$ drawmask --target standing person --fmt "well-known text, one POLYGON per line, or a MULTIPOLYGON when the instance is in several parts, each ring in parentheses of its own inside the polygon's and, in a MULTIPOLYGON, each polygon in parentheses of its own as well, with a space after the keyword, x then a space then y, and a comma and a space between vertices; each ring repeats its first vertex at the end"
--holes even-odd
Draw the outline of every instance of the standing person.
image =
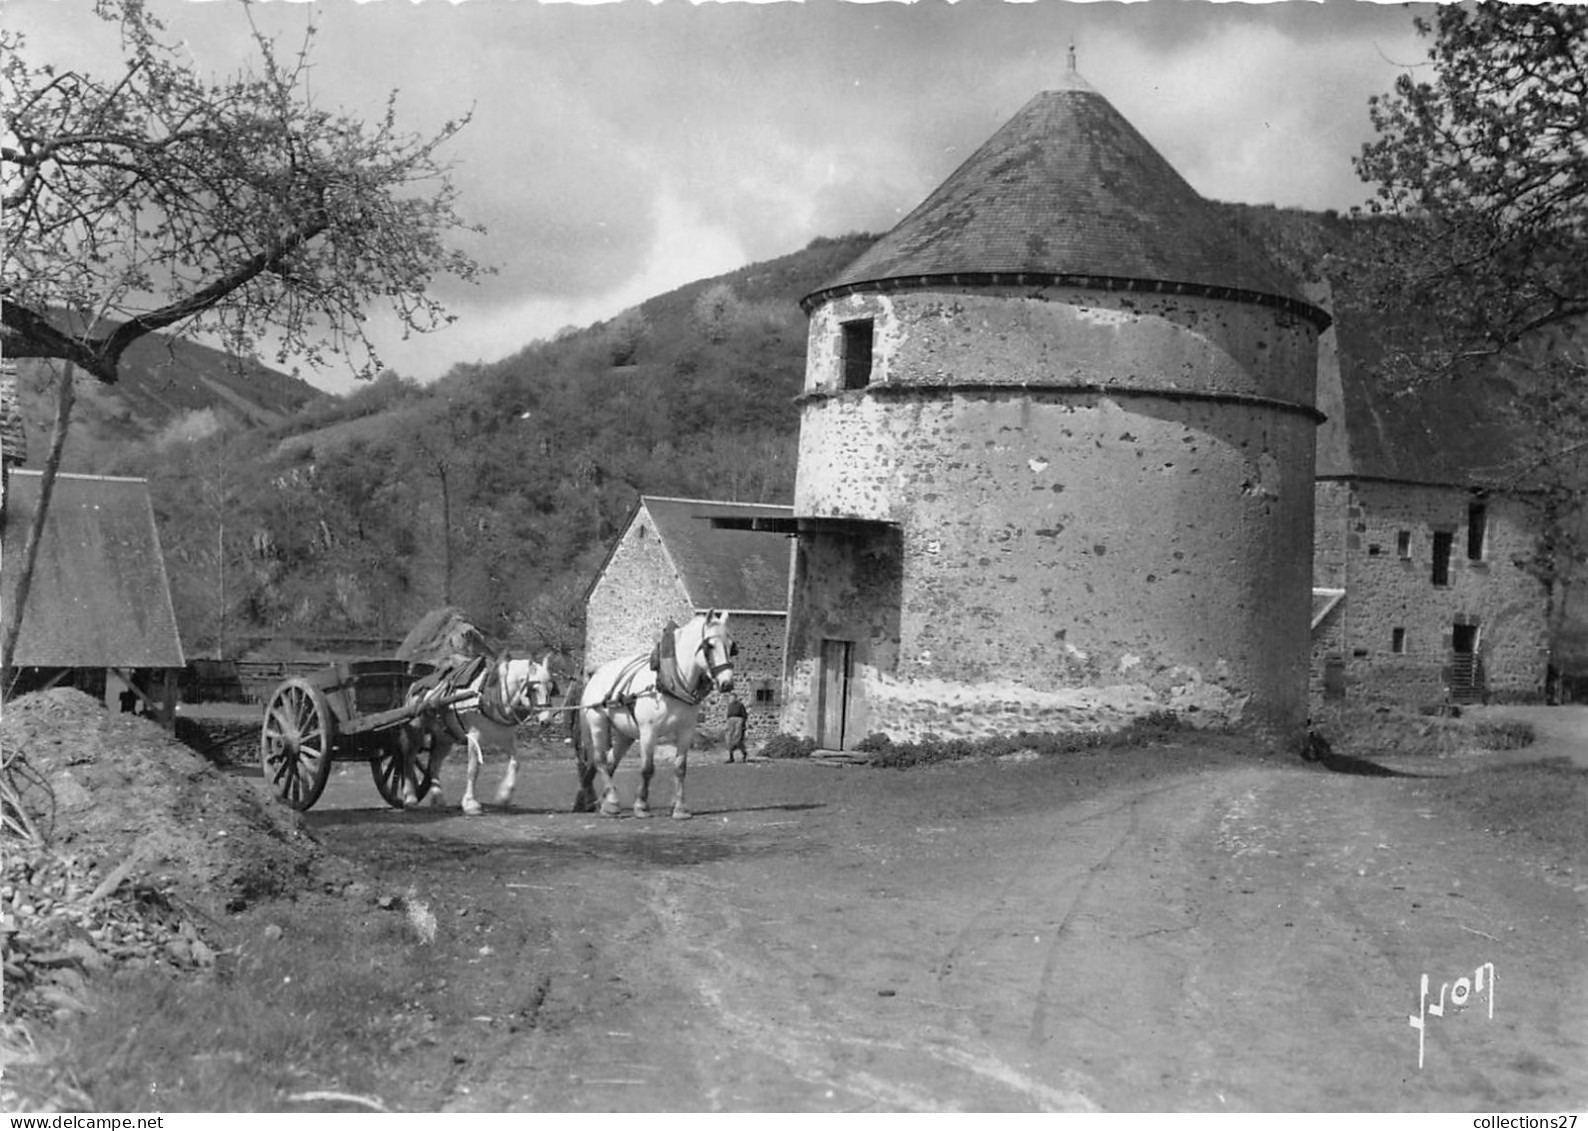
POLYGON ((733 695, 730 699, 727 709, 727 762, 731 764, 734 760, 734 750, 740 751, 743 761, 748 762, 748 755, 745 743, 747 720, 747 709, 737 695, 733 695))

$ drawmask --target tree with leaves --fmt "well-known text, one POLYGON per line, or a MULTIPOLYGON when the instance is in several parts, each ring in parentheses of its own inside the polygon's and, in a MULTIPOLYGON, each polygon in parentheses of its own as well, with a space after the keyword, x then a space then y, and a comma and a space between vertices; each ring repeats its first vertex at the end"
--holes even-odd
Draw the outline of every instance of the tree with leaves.
POLYGON ((1544 514, 1544 542, 1537 565, 1546 582, 1563 583, 1588 554, 1580 508, 1588 473, 1588 222, 1588 7, 1572 4, 1483 4, 1440 7, 1432 21, 1416 20, 1418 32, 1431 40, 1428 77, 1402 75, 1391 93, 1370 100, 1370 116, 1377 134, 1355 162, 1361 178, 1375 186, 1373 267, 1355 280, 1365 302, 1387 315, 1395 330, 1385 374, 1397 388, 1438 380, 1465 381, 1503 377, 1509 384, 1508 409, 1523 449, 1498 485, 1525 486, 1544 514))
POLYGON ((119 358, 130 343, 153 331, 209 332, 239 355, 251 355, 262 336, 276 339, 278 362, 299 357, 320 365, 330 352, 359 354, 362 372, 376 373, 380 362, 362 328, 367 303, 382 298, 414 330, 434 329, 448 318, 425 288, 438 273, 474 279, 478 265, 444 241, 451 232, 469 229, 455 212, 456 193, 437 150, 467 124, 461 117, 429 137, 404 134, 396 122, 395 94, 374 123, 316 105, 306 86, 312 31, 295 53, 285 57, 256 29, 256 65, 226 79, 208 79, 160 38, 162 25, 141 0, 97 0, 96 13, 120 33, 125 62, 119 74, 105 80, 29 61, 23 35, 0 30, 0 94, 8 111, 0 158, 4 275, 0 343, 7 358, 55 358, 72 362, 103 382, 115 382, 119 358))
MULTIPOLYGON (((306 83, 312 30, 298 49, 285 53, 254 28, 254 63, 228 78, 210 78, 161 38, 163 26, 143 0, 95 0, 106 31, 119 30, 124 63, 116 74, 101 79, 30 59, 23 35, 0 29, 0 99, 7 109, 0 141, 0 350, 6 357, 60 360, 56 434, 65 438, 76 368, 112 384, 127 346, 152 331, 212 335, 241 357, 253 354, 262 338, 273 340, 278 362, 298 357, 316 366, 341 353, 365 376, 380 371, 380 361, 364 330, 366 305, 381 300, 412 330, 434 329, 449 318, 426 288, 440 274, 474 280, 481 270, 469 256, 448 246, 448 236, 469 228, 455 211, 456 192, 437 150, 467 124, 467 116, 447 123, 433 136, 410 135, 398 128, 394 94, 381 117, 371 122, 317 105, 306 83)), ((61 447, 53 440, 37 515, 24 555, 17 601, 20 613, 61 447)), ((0 650, 0 672, 10 668, 21 617, 15 615, 0 650)))
MULTIPOLYGON (((1376 137, 1355 161, 1360 176, 1377 187, 1372 212, 1397 220, 1378 229, 1386 262, 1374 281, 1375 300, 1413 316, 1402 320, 1419 331, 1405 352, 1425 374, 1459 375, 1463 364, 1505 354, 1547 330, 1570 330, 1588 311, 1588 6, 1489 4, 1441 7, 1434 22, 1415 21, 1420 34, 1433 36, 1431 82, 1403 74, 1392 93, 1369 101, 1376 137)), ((1571 360, 1580 374, 1581 355, 1571 360)))

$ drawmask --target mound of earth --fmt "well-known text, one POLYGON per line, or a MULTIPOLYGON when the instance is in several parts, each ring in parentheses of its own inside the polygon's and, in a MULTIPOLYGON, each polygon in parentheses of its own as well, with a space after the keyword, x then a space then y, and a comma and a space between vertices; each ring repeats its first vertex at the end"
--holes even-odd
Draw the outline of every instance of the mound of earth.
POLYGON ((209 915, 240 909, 260 899, 348 881, 345 861, 324 851, 303 826, 300 816, 268 794, 261 781, 224 774, 155 723, 132 715, 110 713, 96 700, 73 689, 57 689, 18 698, 6 705, 0 724, 0 749, 17 762, 13 774, 27 812, 56 853, 96 864, 101 877, 130 860, 124 874, 128 883, 143 883, 209 915))

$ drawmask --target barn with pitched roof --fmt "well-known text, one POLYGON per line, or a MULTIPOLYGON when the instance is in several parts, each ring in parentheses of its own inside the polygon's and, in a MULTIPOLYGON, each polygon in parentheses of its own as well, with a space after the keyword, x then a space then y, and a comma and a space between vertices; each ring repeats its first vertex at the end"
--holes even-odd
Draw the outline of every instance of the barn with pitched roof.
MULTIPOLYGON (((1379 374, 1387 331, 1368 310, 1343 309, 1321 343, 1317 400, 1327 419, 1318 431, 1314 571, 1319 596, 1313 622, 1313 695, 1320 700, 1363 698, 1427 706, 1489 699, 1542 700, 1549 663, 1549 591, 1532 564, 1539 552, 1543 501, 1517 480, 1520 445, 1502 404, 1513 394, 1500 371, 1471 375, 1458 391, 1427 383, 1390 396, 1379 374)), ((1326 284, 1320 284, 1320 302, 1330 302, 1326 284)))
MULTIPOLYGON (((175 704, 178 677, 185 663, 146 480, 62 473, 55 482, 16 649, 17 693, 61 685, 75 686, 99 697, 129 695, 128 703, 169 720, 175 704)), ((15 599, 19 570, 12 567, 13 554, 19 555, 39 502, 42 474, 17 468, 10 472, 2 524, 7 566, 0 581, 5 626, 19 614, 15 599)))
MULTIPOLYGON (((735 666, 736 691, 749 709, 748 738, 757 742, 777 731, 791 553, 788 539, 742 529, 717 528, 712 521, 730 516, 744 523, 788 520, 789 506, 642 496, 586 595, 585 676, 610 659, 649 652, 669 618, 680 624, 699 611, 716 608, 729 611, 729 630, 738 650, 735 666)), ((705 709, 707 722, 720 722, 724 705, 714 696, 705 709)))
POLYGON ((830 283, 802 300, 810 319, 795 501, 783 528, 797 535, 788 624, 782 729, 843 749, 878 731, 898 740, 1102 726, 1166 708, 1214 722, 1245 718, 1297 736, 1307 717, 1317 337, 1330 318, 1225 221, 1073 67, 1059 88, 1037 95, 908 216, 830 283))

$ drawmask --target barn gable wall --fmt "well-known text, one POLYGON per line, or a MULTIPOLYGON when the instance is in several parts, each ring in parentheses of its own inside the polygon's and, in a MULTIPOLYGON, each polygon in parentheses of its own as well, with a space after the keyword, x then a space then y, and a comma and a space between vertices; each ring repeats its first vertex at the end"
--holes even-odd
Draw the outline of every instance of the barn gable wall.
POLYGON ((591 591, 587 606, 585 676, 607 661, 651 650, 665 622, 670 618, 681 624, 695 612, 647 512, 641 507, 636 513, 591 591))

